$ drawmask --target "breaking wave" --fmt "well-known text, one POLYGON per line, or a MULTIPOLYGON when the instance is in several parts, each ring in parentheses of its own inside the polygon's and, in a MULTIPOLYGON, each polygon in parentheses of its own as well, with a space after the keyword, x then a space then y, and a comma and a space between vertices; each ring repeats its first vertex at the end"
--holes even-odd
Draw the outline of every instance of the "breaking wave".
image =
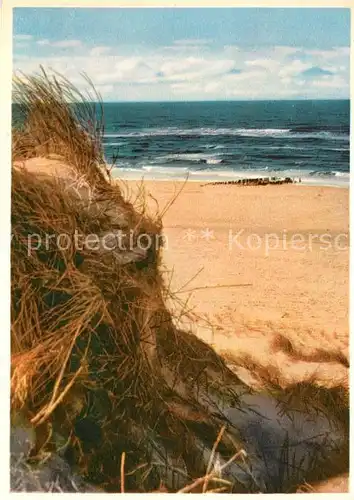
POLYGON ((105 134, 106 138, 142 137, 157 136, 178 136, 183 137, 188 136, 192 137, 209 136, 224 136, 255 137, 286 138, 323 139, 328 140, 348 140, 349 137, 347 133, 341 133, 324 130, 302 131, 289 129, 282 129, 266 128, 262 129, 254 128, 207 128, 203 127, 199 128, 190 128, 166 127, 164 128, 153 128, 143 129, 139 131, 125 131, 112 134, 105 134))

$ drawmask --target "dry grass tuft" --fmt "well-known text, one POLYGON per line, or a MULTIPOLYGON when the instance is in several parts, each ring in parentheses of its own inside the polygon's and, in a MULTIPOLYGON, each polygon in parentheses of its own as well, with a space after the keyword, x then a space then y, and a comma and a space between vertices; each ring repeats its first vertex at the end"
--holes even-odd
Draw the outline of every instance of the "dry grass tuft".
POLYGON ((283 334, 277 334, 273 342, 273 350, 281 350, 289 355, 295 360, 311 362, 335 362, 349 368, 349 361, 342 351, 338 349, 330 351, 329 350, 317 348, 312 350, 312 352, 307 352, 309 348, 305 345, 301 346, 295 344, 294 341, 283 334))
POLYGON ((68 164, 74 166, 77 172, 95 181, 102 180, 103 173, 108 174, 103 155, 102 142, 104 131, 104 123, 103 108, 100 97, 89 79, 85 77, 90 89, 85 96, 73 85, 63 77, 59 75, 48 76, 42 67, 41 73, 29 76, 23 75, 16 76, 13 81, 14 122, 13 139, 13 160, 19 160, 56 154, 63 158, 68 164))
MULTIPOLYGON (((72 169, 68 175, 52 176, 52 170, 41 176, 18 165, 13 169, 12 184, 12 360, 11 389, 13 414, 20 412, 38 431, 37 447, 56 448, 59 434, 66 442, 66 455, 82 475, 109 491, 149 491, 157 488, 172 466, 165 463, 164 455, 169 453, 184 472, 169 483, 175 489, 203 473, 200 442, 213 443, 220 429, 220 419, 211 412, 209 403, 201 404, 196 395, 198 391, 208 400, 210 391, 222 398, 236 399, 232 386, 239 382, 215 353, 203 343, 176 330, 164 301, 169 292, 164 286, 159 269, 160 253, 156 243, 161 235, 161 220, 158 214, 152 218, 146 213, 143 190, 133 204, 124 199, 120 188, 105 175, 101 147, 103 124, 93 118, 91 104, 69 83, 58 77, 51 78, 44 74, 15 80, 14 98, 24 118, 22 130, 14 132, 14 160, 31 156, 59 154, 72 169), (138 247, 139 236, 150 238, 151 244, 145 251, 138 247), (96 235, 98 244, 93 248, 83 244, 89 235, 96 235), (125 457, 125 484, 121 480, 120 463, 123 452, 125 457), (103 248, 103 240, 108 237, 110 249, 103 248), (24 144, 28 138, 33 148, 24 144)), ((226 432, 222 442, 227 459, 236 452, 226 432)))

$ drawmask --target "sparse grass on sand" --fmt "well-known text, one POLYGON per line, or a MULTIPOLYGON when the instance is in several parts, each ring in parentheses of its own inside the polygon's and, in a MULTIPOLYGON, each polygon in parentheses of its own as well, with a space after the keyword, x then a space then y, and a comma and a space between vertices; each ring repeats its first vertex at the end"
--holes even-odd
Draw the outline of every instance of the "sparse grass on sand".
POLYGON ((225 361, 209 346, 190 333, 179 330, 165 304, 171 293, 162 280, 159 249, 155 242, 162 238, 161 214, 148 215, 142 192, 133 205, 124 197, 117 183, 112 182, 102 152, 103 114, 98 95, 84 96, 61 76, 52 77, 44 73, 30 77, 22 76, 14 80, 14 102, 20 118, 13 131, 11 270, 12 274, 11 383, 12 424, 14 428, 21 422, 36 432, 29 459, 32 464, 48 455, 61 454, 77 474, 106 491, 153 491, 166 488, 170 491, 294 491, 305 480, 322 479, 347 470, 348 409, 347 394, 339 389, 322 389, 312 382, 286 390, 269 384, 262 397, 272 403, 279 400, 283 415, 300 413, 303 420, 320 414, 333 425, 336 443, 317 439, 312 460, 302 459, 300 467, 291 463, 291 435, 283 443, 279 473, 267 476, 267 461, 278 464, 278 457, 254 457, 251 444, 224 413, 231 408, 245 412, 240 428, 247 428, 248 419, 253 422, 246 397, 258 398, 226 365, 225 361), (39 157, 52 158, 44 169, 26 168, 25 159, 39 157), (142 238, 149 241, 147 250, 138 247, 142 238), (261 480, 252 471, 252 466, 260 472, 261 480), (83 243, 90 234, 91 245, 83 243), (129 248, 116 242, 129 242, 129 248))

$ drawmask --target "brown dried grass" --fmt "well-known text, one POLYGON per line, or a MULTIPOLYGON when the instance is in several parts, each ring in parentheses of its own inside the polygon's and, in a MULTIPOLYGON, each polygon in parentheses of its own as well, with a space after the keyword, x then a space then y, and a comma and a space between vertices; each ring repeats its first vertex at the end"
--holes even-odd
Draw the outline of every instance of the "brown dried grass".
MULTIPOLYGON (((60 434, 66 440, 71 462, 84 477, 109 491, 150 491, 158 488, 165 473, 161 473, 161 464, 156 464, 156 446, 186 466, 184 484, 203 474, 199 439, 212 446, 221 426, 221 420, 198 401, 199 391, 218 393, 236 402, 235 384, 242 385, 213 350, 194 337, 176 329, 164 303, 170 291, 165 288, 159 268, 160 254, 154 242, 161 234, 161 218, 158 213, 151 217, 146 211, 143 190, 134 204, 125 200, 117 183, 112 182, 103 160, 102 148, 103 122, 96 119, 96 108, 67 81, 58 76, 50 77, 44 72, 35 76, 16 78, 14 84, 14 99, 22 114, 22 125, 14 130, 12 185, 12 229, 11 266, 12 274, 11 383, 12 413, 24 415, 36 429, 38 443, 45 443, 45 448, 56 449, 55 435, 60 434), (18 160, 40 155, 59 155, 72 172, 56 176, 49 168, 48 175, 21 167, 18 160), (105 251, 100 244, 94 249, 76 245, 75 235, 84 238, 94 233, 100 241, 108 234, 119 234, 133 243, 133 248, 105 251), (148 235, 153 243, 144 253, 136 252, 139 235, 148 235), (123 483, 120 468, 122 453, 126 475, 123 483), (70 245, 60 245, 63 234, 70 245)), ((234 443, 225 431, 221 441, 226 460, 236 453, 234 443)))
POLYGON ((104 123, 103 108, 100 96, 86 75, 85 78, 90 90, 83 94, 63 76, 54 74, 48 76, 42 67, 41 72, 30 76, 21 74, 13 78, 14 127, 13 134, 13 160, 18 160, 55 154, 59 155, 70 165, 74 166, 77 172, 85 175, 91 180, 101 180, 103 173, 108 173, 104 160, 102 146, 102 141, 104 133, 104 123))

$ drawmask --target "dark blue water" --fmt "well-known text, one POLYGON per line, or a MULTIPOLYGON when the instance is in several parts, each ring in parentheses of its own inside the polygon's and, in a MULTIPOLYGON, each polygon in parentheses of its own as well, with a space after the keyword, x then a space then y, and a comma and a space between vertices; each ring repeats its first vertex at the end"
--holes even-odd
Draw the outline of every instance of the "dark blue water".
POLYGON ((121 171, 140 173, 150 176, 166 178, 190 174, 191 178, 198 175, 211 178, 253 175, 288 175, 316 179, 341 177, 343 181, 349 179, 349 134, 350 110, 349 101, 279 101, 172 103, 110 103, 105 105, 105 120, 106 124, 105 151, 109 163, 114 155, 118 156, 117 166, 121 171))
POLYGON ((349 100, 327 101, 279 101, 172 103, 105 103, 105 152, 107 160, 111 162, 114 155, 118 155, 117 167, 121 172, 129 172, 157 178, 168 178, 182 176, 189 172, 190 177, 221 178, 250 175, 284 175, 297 176, 321 182, 321 178, 349 181, 349 140, 350 106, 349 100))
POLYGON ((321 181, 321 177, 349 180, 349 125, 350 108, 348 100, 328 101, 278 101, 175 103, 105 103, 105 152, 107 160, 111 162, 114 155, 118 155, 117 166, 121 172, 144 173, 147 177, 166 178, 186 175, 210 178, 256 175, 289 175, 321 181))

